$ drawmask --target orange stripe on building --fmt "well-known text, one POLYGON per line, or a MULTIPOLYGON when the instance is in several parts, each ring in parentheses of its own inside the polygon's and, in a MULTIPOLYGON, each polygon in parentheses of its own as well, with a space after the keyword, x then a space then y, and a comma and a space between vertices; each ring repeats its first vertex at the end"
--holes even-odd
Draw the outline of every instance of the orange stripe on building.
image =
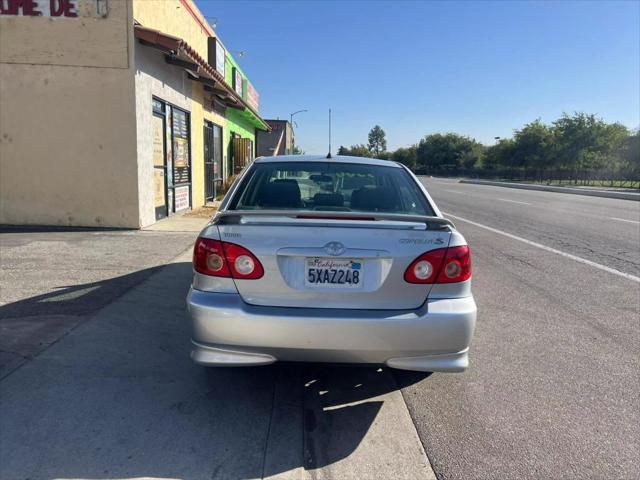
POLYGON ((189 0, 180 0, 180 2, 186 9, 197 23, 211 36, 215 36, 213 31, 209 25, 200 18, 200 17, 194 10, 190 4, 189 0))

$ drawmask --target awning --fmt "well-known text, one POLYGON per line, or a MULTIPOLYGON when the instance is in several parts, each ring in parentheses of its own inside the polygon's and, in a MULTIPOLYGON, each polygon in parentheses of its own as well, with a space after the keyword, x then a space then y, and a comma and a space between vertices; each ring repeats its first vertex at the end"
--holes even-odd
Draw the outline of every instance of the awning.
POLYGON ((134 29, 136 38, 143 44, 162 51, 166 54, 165 58, 168 63, 185 69, 193 80, 200 81, 228 108, 235 108, 243 112, 245 117, 258 128, 269 132, 272 128, 261 118, 257 112, 244 101, 240 95, 227 84, 221 74, 201 57, 191 46, 181 38, 170 35, 135 24, 134 29))

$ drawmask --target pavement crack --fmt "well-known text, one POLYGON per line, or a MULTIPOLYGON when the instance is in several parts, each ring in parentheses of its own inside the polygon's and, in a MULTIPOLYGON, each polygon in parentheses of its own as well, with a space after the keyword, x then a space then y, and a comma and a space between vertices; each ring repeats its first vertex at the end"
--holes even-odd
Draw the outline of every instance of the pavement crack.
POLYGON ((14 351, 10 350, 0 349, 0 353, 14 355, 18 356, 24 359, 25 360, 31 360, 35 357, 29 356, 27 356, 19 352, 14 351))
POLYGON ((276 396, 277 386, 280 376, 278 375, 275 379, 274 377, 272 392, 271 405, 271 409, 268 423, 267 428, 262 457, 261 474, 261 478, 265 478, 265 472, 268 449, 272 426, 273 421, 275 413, 276 396))

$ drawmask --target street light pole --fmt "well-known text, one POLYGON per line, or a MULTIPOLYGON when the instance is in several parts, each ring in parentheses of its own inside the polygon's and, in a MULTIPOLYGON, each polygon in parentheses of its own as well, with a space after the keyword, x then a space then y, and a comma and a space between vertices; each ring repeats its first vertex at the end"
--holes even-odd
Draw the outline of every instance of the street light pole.
POLYGON ((304 109, 296 111, 290 114, 290 123, 292 130, 292 154, 295 144, 295 139, 293 123, 293 116, 299 113, 308 112, 308 110, 304 109))

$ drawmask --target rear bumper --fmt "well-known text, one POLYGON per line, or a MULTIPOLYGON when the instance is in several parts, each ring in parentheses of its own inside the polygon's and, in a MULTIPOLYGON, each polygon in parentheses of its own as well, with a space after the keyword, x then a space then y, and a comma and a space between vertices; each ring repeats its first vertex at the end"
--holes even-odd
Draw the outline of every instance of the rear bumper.
POLYGON ((419 310, 388 310, 313 309, 252 306, 244 303, 238 294, 204 292, 191 289, 187 301, 192 324, 193 349, 192 358, 197 363, 216 366, 263 365, 278 361, 300 361, 374 363, 385 364, 394 368, 428 371, 462 371, 468 367, 468 348, 474 331, 476 316, 476 306, 472 296, 454 299, 439 299, 426 302, 419 310))

